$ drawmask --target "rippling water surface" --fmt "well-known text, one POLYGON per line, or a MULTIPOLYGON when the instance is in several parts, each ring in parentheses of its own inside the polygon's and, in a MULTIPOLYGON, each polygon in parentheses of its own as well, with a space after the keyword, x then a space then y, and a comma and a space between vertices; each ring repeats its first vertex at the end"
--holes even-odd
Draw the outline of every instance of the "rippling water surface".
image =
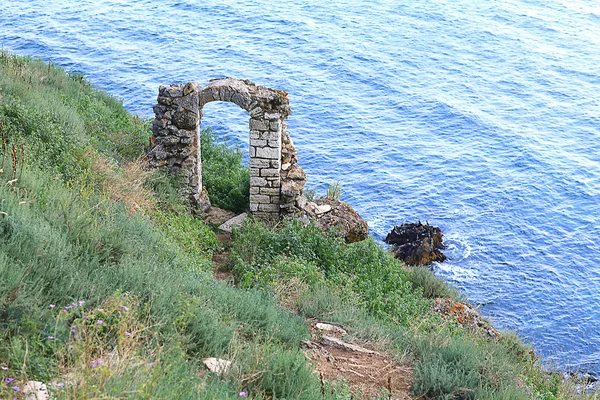
MULTIPOLYGON (((129 110, 150 116, 158 85, 227 76, 244 78, 288 91, 294 113, 288 122, 311 186, 323 191, 328 183, 339 179, 343 184, 343 199, 351 203, 368 221, 374 236, 382 239, 394 224, 420 219, 442 227, 448 244, 449 261, 436 266, 436 272, 460 287, 500 328, 513 329, 562 366, 578 366, 599 372, 600 350, 600 27, 600 7, 596 0, 502 0, 491 2, 424 0, 361 0, 312 2, 181 0, 85 0, 0 0, 0 46, 19 53, 39 56, 71 70, 85 73, 96 85, 123 99, 129 110)), ((205 110, 204 122, 243 146, 247 141, 247 117, 236 105, 211 103, 205 110)))

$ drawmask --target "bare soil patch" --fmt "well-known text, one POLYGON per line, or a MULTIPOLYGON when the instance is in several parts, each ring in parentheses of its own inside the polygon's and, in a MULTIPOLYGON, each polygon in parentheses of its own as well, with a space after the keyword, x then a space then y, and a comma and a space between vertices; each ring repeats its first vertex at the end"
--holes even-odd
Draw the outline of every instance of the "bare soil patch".
POLYGON ((330 337, 328 331, 324 334, 315 328, 316 323, 312 322, 313 341, 303 341, 307 356, 314 362, 316 370, 320 373, 322 379, 327 380, 345 379, 353 393, 360 399, 385 398, 399 400, 405 400, 414 399, 409 395, 412 384, 412 368, 408 366, 399 364, 386 355, 363 347, 355 343, 346 343, 338 338, 339 334, 330 337))

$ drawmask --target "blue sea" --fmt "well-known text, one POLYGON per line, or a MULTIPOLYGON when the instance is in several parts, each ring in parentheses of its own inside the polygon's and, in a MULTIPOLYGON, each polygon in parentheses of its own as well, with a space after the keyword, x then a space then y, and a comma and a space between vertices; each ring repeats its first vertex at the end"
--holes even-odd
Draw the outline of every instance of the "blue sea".
MULTIPOLYGON (((128 110, 150 117, 159 85, 197 80, 202 85, 213 77, 239 77, 289 92, 293 112, 288 129, 299 151, 300 162, 309 176, 308 186, 323 192, 331 181, 342 182, 342 196, 368 221, 373 235, 381 240, 395 224, 420 220, 443 228, 449 260, 434 266, 435 272, 462 290, 500 328, 515 331, 558 367, 600 373, 600 3, 596 0, 499 0, 495 1, 389 0, 274 1, 210 0, 0 0, 0 45, 9 51, 37 56, 86 75, 95 85, 122 99, 128 110)), ((246 149, 248 116, 234 104, 212 103, 206 106, 203 126, 211 125, 231 143, 246 149)))

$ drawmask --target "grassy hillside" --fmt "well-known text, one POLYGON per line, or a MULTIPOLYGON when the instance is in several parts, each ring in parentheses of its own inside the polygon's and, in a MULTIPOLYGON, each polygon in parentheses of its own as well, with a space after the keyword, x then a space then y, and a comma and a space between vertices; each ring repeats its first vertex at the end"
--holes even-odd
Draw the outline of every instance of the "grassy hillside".
MULTIPOLYGON (((465 399, 578 398, 570 384, 542 371, 534 354, 510 332, 496 339, 463 329, 455 319, 444 319, 432 311, 434 297, 457 298, 457 293, 424 269, 405 268, 371 239, 351 245, 293 221, 272 229, 252 220, 236 231, 230 247, 230 266, 238 287, 214 279, 212 255, 223 250, 213 230, 191 215, 188 205, 177 196, 177 180, 162 171, 147 171, 141 158, 150 135, 150 123, 128 113, 119 101, 96 89, 80 75, 67 73, 53 65, 3 52, 0 56, 0 128, 3 138, 0 183, 0 398, 23 398, 22 387, 27 380, 47 381, 55 398, 227 399, 239 397, 289 399, 350 399, 353 395, 343 381, 322 382, 300 348, 300 341, 310 338, 307 317, 344 325, 352 336, 414 367, 413 393, 416 398, 465 399), (206 371, 200 359, 215 356, 233 361, 228 373, 220 377, 206 371)), ((203 161, 216 182, 208 192, 226 207, 244 209, 245 172, 235 151, 228 151, 208 132, 203 133, 203 147, 214 161, 228 159, 217 167, 208 158, 203 161), (223 194, 234 190, 231 200, 223 194)))

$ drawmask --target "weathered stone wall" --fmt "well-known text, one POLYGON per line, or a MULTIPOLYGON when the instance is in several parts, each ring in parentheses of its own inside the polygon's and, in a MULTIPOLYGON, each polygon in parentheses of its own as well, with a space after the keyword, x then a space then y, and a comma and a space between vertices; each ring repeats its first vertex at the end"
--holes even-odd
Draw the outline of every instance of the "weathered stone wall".
POLYGON ((245 80, 226 78, 212 80, 201 89, 194 82, 183 85, 160 86, 158 102, 154 109, 156 117, 153 129, 155 140, 154 145, 150 153, 151 165, 182 169, 188 180, 190 194, 198 201, 202 187, 201 176, 199 129, 204 104, 214 101, 226 101, 236 104, 249 113, 250 197, 250 212, 256 216, 267 220, 278 219, 282 216, 302 212, 298 204, 301 199, 306 178, 302 169, 297 163, 297 152, 286 130, 285 121, 291 112, 286 92, 270 89, 245 80))

